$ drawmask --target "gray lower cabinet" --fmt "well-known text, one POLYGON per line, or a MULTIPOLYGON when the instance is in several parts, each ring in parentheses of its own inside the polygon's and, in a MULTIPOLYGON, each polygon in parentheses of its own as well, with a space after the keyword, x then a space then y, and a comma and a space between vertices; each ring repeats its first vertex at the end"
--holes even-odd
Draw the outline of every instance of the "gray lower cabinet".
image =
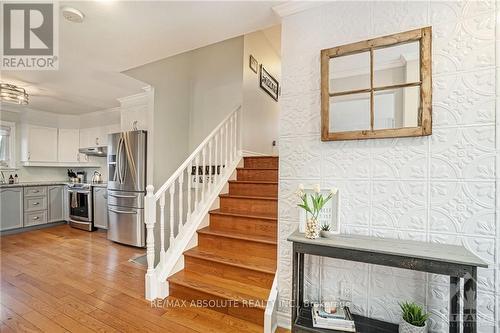
POLYGON ((12 229, 19 228, 23 227, 23 187, 10 187, 0 189, 0 231, 4 231, 12 229))
POLYGON ((93 195, 94 217, 94 226, 97 228, 108 229, 108 212, 107 205, 108 207, 107 200, 107 188, 101 187, 93 187, 93 195))
POLYGON ((47 189, 49 204, 48 215, 48 223, 63 221, 64 219, 64 190, 65 186, 59 185, 49 186, 48 185, 47 189))

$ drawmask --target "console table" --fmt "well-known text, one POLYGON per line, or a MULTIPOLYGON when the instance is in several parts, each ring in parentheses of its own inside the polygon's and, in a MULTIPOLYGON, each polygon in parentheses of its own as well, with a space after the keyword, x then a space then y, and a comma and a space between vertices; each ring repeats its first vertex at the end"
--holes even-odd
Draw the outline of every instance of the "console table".
MULTIPOLYGON (((463 323, 463 333, 477 333, 476 299, 477 295, 477 267, 487 267, 486 263, 468 250, 461 246, 448 245, 424 242, 349 235, 341 235, 330 238, 306 239, 303 233, 297 231, 289 236, 287 240, 293 243, 292 292, 292 332, 338 332, 313 327, 310 307, 305 306, 304 299, 304 255, 307 254, 406 269, 450 276, 450 302, 449 333, 458 333, 463 323), (464 305, 460 310, 460 295, 468 295, 464 305), (464 291, 460 287, 460 279, 464 279, 464 291)), ((398 325, 357 315, 353 315, 358 333, 381 333, 398 332, 398 325)))

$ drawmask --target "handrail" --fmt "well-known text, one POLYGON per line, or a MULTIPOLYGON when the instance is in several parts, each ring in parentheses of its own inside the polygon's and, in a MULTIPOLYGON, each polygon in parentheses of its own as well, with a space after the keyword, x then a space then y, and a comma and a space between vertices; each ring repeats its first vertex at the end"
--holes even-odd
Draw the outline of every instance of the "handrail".
POLYGON ((233 114, 241 109, 241 106, 239 106, 236 108, 222 120, 216 128, 205 138, 191 154, 177 169, 169 178, 158 190, 155 194, 155 199, 158 200, 161 196, 161 194, 165 192, 180 175, 185 169, 194 159, 221 128, 233 115, 233 114))

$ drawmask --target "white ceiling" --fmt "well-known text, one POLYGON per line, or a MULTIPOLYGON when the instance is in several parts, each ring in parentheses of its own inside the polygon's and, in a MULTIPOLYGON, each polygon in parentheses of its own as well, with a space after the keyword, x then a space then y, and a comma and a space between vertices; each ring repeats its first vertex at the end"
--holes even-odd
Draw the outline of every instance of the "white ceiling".
POLYGON ((82 24, 68 22, 60 14, 59 27, 59 71, 2 71, 2 81, 16 83, 25 88, 30 95, 30 108, 65 114, 81 114, 118 106, 117 98, 140 92, 144 84, 121 73, 122 71, 173 55, 277 24, 280 19, 272 12, 272 7, 282 2, 268 1, 192 2, 184 1, 172 2, 150 1, 100 1, 60 2, 60 6, 70 6, 78 9, 86 15, 82 24))

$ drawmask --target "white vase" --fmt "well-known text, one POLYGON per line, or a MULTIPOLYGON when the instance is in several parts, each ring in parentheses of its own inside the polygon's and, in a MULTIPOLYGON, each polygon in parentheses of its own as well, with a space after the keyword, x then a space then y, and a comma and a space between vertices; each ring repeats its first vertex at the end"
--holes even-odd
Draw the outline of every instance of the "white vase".
POLYGON ((399 325, 399 333, 427 333, 428 331, 427 323, 423 326, 415 326, 403 320, 402 320, 399 325))

